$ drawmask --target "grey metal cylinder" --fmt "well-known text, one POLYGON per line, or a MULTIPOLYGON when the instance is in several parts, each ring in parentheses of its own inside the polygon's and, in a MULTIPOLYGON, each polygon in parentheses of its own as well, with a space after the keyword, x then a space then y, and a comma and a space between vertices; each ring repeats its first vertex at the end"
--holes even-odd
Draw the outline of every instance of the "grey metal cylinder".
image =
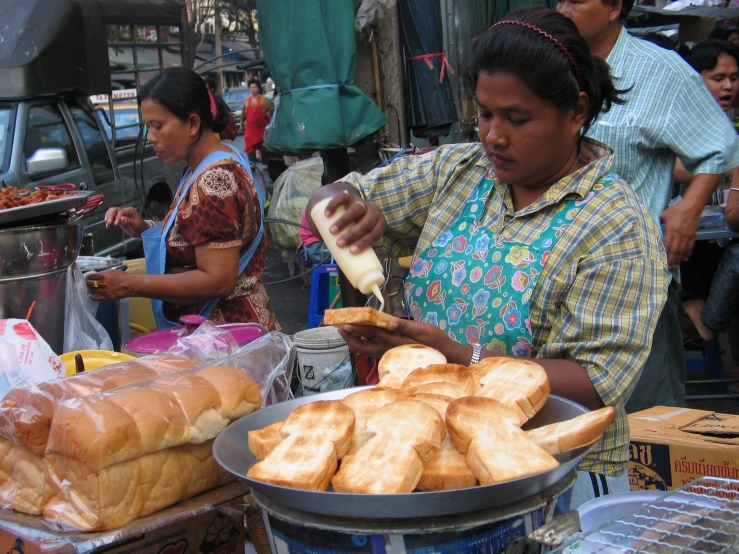
POLYGON ((76 260, 82 240, 82 225, 56 225, 52 226, 28 227, 0 230, 0 319, 15 318, 25 319, 30 310, 29 321, 57 354, 61 354, 63 350, 67 269, 76 260))

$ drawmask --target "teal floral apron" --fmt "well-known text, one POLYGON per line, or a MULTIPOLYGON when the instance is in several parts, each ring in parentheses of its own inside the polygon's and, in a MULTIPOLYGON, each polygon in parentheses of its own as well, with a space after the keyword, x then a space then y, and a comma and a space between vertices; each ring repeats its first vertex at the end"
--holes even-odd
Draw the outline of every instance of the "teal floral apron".
POLYGON ((432 324, 444 330, 450 338, 461 343, 485 345, 487 349, 497 354, 530 357, 537 353, 532 341, 529 307, 534 288, 551 252, 569 224, 577 215, 583 205, 591 200, 609 181, 599 180, 582 200, 568 200, 558 209, 550 224, 529 245, 512 241, 501 234, 493 233, 481 223, 487 199, 493 188, 493 180, 486 174, 468 199, 458 220, 436 238, 429 247, 417 256, 404 283, 404 292, 409 314, 414 320, 432 324))

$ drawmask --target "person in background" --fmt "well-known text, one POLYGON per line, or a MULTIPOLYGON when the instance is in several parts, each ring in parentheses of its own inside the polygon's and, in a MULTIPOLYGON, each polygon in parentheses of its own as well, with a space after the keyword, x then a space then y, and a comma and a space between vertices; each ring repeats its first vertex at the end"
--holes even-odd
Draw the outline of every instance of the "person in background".
POLYGON ((739 47, 739 28, 733 27, 727 30, 726 40, 731 43, 735 46, 739 47))
POLYGON ((88 275, 87 284, 93 299, 99 301, 135 296, 151 298, 158 328, 175 326, 183 315, 199 314, 216 322, 256 322, 270 330, 279 329, 266 292, 260 280, 264 270, 266 243, 263 230, 263 209, 265 193, 254 182, 245 156, 235 149, 220 142, 215 135, 214 118, 217 112, 215 102, 202 78, 192 70, 180 66, 164 70, 144 85, 138 95, 143 120, 148 128, 148 139, 157 155, 166 163, 186 162, 187 168, 165 220, 159 224, 145 220, 131 207, 111 207, 105 214, 105 227, 118 226, 129 236, 142 239, 146 258, 147 276, 112 270, 88 275))
POLYGON ((251 95, 244 100, 241 125, 244 132, 245 149, 250 161, 255 162, 262 159, 262 152, 264 141, 265 130, 271 119, 273 105, 271 100, 262 95, 262 87, 258 79, 253 78, 249 82, 249 86, 251 95))
MULTIPOLYGON (((696 245, 693 257, 681 265, 684 292, 683 297, 684 309, 703 340, 714 340, 716 332, 728 330, 729 321, 736 309, 736 300, 739 296, 739 280, 726 277, 737 264, 738 248, 733 242, 726 246, 710 241, 702 241, 696 245), (719 265, 724 267, 718 271, 719 265)), ((737 111, 731 106, 739 90, 739 49, 729 42, 711 39, 697 43, 685 59, 702 77, 707 88, 717 103, 737 127, 737 111)), ((732 183, 739 183, 735 177, 739 168, 734 168, 725 174, 722 185, 714 194, 710 203, 714 205, 723 205, 732 183)), ((678 158, 676 163, 675 174, 676 194, 681 195, 685 193, 685 182, 691 181, 692 177, 678 158)), ((736 215, 736 194, 726 209, 727 224, 731 218, 730 213, 736 215)))
POLYGON ((310 229, 305 212, 300 221, 301 227, 299 231, 299 236, 305 250, 307 259, 313 264, 317 265, 329 262, 331 259, 331 254, 325 244, 321 241, 320 236, 316 236, 310 229))
POLYGON ((216 102, 217 114, 214 123, 214 127, 222 129, 217 135, 222 140, 233 141, 237 135, 237 128, 232 114, 225 101, 216 91, 216 80, 212 75, 208 75, 204 79, 209 91, 216 102))
MULTIPOLYGON (((556 9, 573 21, 595 54, 608 62, 616 88, 628 91, 625 104, 618 105, 598 119, 588 132, 588 136, 612 147, 616 154, 613 168, 635 191, 637 195, 647 206, 655 222, 662 226, 669 267, 676 268, 691 256, 701 213, 727 170, 739 165, 739 152, 733 127, 706 89, 701 77, 676 53, 631 36, 623 24, 635 0, 561 0, 556 9), (668 208, 672 195, 675 160, 678 156, 694 176, 681 202, 668 208)), ((672 278, 668 298, 653 337, 651 351, 640 380, 627 404, 627 412, 640 411, 656 405, 685 406, 685 358, 682 343, 682 331, 678 317, 681 294, 678 278, 672 278)))
POLYGON ((354 352, 378 359, 391 347, 414 342, 431 346, 443 353, 450 363, 469 365, 489 356, 533 357, 547 372, 552 392, 594 409, 612 405, 618 415, 580 467, 573 495, 573 508, 598 495, 629 490, 627 465, 629 432, 624 406, 639 377, 666 294, 669 279, 664 249, 654 222, 631 188, 612 171, 615 155, 609 147, 582 136, 595 120, 622 100, 603 60, 594 56, 572 22, 558 13, 539 8, 512 13, 477 38, 466 81, 478 107, 479 143, 443 145, 430 154, 402 157, 364 176, 353 173, 314 192, 305 212, 328 197, 327 216, 341 205, 347 209, 330 231, 337 234, 351 222, 354 226, 343 233, 337 244, 358 252, 382 239, 381 252, 391 257, 415 256, 403 291, 412 321, 394 319, 386 329, 347 324, 340 332, 354 352))

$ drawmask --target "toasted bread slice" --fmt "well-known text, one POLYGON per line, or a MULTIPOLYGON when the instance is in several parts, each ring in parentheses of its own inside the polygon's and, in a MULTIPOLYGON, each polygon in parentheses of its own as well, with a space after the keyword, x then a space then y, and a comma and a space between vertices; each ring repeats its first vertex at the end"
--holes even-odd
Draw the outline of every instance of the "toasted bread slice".
POLYGON ((479 387, 475 395, 495 399, 516 411, 522 424, 529 420, 546 402, 550 391, 548 378, 543 368, 538 364, 529 360, 510 358, 497 358, 491 357, 483 360, 470 368, 474 371, 479 387))
POLYGON ((436 454, 446 434, 445 427, 443 420, 437 411, 425 403, 415 400, 399 400, 381 407, 367 422, 367 431, 370 436, 378 435, 382 437, 387 448, 391 450, 397 446, 409 445, 415 449, 423 462, 430 460, 436 454))
POLYGON ((393 316, 369 307, 357 307, 353 308, 325 309, 323 323, 326 326, 342 326, 348 324, 374 326, 383 328, 387 328, 389 322, 393 320, 393 316))
POLYGON ((467 452, 469 444, 477 433, 484 433, 487 428, 510 424, 519 426, 519 416, 512 410, 503 404, 495 400, 482 397, 465 397, 451 402, 447 409, 445 420, 447 430, 458 450, 463 453, 467 452))
POLYGON ((449 435, 443 442, 436 456, 425 465, 422 476, 417 486, 417 490, 426 491, 451 490, 473 487, 477 485, 477 478, 468 465, 464 454, 460 453, 454 445, 449 435))
POLYGON ((439 395, 455 399, 460 398, 465 396, 469 396, 463 389, 453 383, 443 382, 434 382, 412 387, 405 389, 407 393, 412 396, 416 394, 430 394, 439 395))
POLYGON ((402 387, 403 379, 397 375, 391 373, 386 375, 380 379, 377 385, 379 387, 396 389, 400 390, 402 387))
POLYGON ((314 437, 321 437, 329 439, 336 446, 336 455, 340 459, 346 454, 351 444, 355 421, 354 411, 340 401, 317 401, 300 406, 293 411, 280 428, 280 432, 283 437, 295 435, 306 435, 314 437))
POLYGON ((529 439, 553 456, 583 446, 590 444, 600 439, 606 429, 612 422, 615 416, 615 410, 611 407, 605 407, 598 410, 587 413, 570 420, 544 426, 526 432, 529 439))
POLYGON ((279 421, 260 430, 253 430, 248 432, 248 445, 251 452, 260 460, 264 460, 269 454, 283 439, 280 433, 280 429, 284 421, 279 421))
POLYGON ((249 478, 281 486, 314 491, 326 491, 336 471, 338 462, 334 445, 328 438, 303 435, 295 435, 287 438, 274 448, 266 458, 252 467, 247 474, 249 478))
POLYGON ((415 489, 423 473, 423 464, 416 450, 408 444, 400 443, 388 444, 386 436, 375 436, 368 441, 348 460, 342 463, 341 467, 332 480, 335 492, 374 494, 387 494, 410 493, 415 489))
POLYGON ((424 393, 418 393, 410 397, 410 399, 420 401, 425 403, 437 410, 443 421, 445 417, 448 406, 454 399, 454 398, 438 394, 424 393))
POLYGON ((521 429, 513 425, 490 426, 485 433, 476 434, 469 446, 466 458, 469 467, 482 485, 494 484, 521 478, 553 469, 559 465, 556 459, 532 442, 521 429))
POLYGON ((534 444, 520 428, 520 422, 516 413, 505 405, 493 399, 482 397, 466 397, 453 401, 447 409, 446 418, 447 427, 454 443, 460 452, 465 452, 467 464, 482 485, 487 485, 515 479, 549 470, 558 466, 558 462, 549 454, 534 444))
POLYGON ((396 389, 377 387, 351 394, 345 397, 342 402, 353 410, 355 417, 355 422, 351 444, 346 456, 350 456, 357 452, 362 445, 369 439, 366 426, 369 419, 380 408, 405 396, 404 392, 396 389))
MULTIPOLYGON (((424 471, 416 489, 425 491, 448 490, 473 487, 477 484, 477 479, 468 466, 464 455, 458 451, 452 442, 451 437, 447 435, 436 455, 424 465, 424 471)), ((418 393, 411 398, 425 403, 437 410, 443 419, 449 404, 455 399, 450 397, 436 394, 424 393, 418 393)))
POLYGON ((401 381, 405 379, 410 372, 416 369, 436 364, 445 364, 447 361, 446 357, 440 352, 430 347, 419 344, 407 344, 392 348, 383 355, 378 364, 378 374, 381 379, 389 374, 394 374, 400 377, 401 381))
POLYGON ((455 364, 437 364, 414 370, 406 377, 403 383, 403 388, 405 390, 427 384, 439 382, 454 384, 463 390, 466 395, 473 395, 476 389, 475 378, 474 374, 468 367, 455 364))

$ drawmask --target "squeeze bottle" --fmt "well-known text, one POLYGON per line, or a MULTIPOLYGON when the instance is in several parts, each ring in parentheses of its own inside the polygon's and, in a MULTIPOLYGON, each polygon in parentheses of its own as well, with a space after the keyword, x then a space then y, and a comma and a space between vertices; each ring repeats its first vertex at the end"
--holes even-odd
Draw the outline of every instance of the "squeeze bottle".
POLYGON ((368 248, 357 254, 351 252, 349 247, 338 247, 337 240, 353 226, 352 222, 337 235, 331 233, 329 229, 346 211, 344 206, 339 206, 330 218, 325 216, 325 209, 331 199, 327 198, 315 205, 311 211, 311 217, 320 234, 323 241, 337 263, 352 285, 364 294, 374 294, 381 303, 380 311, 384 306, 384 300, 380 288, 385 282, 382 266, 377 256, 372 248, 368 248))

